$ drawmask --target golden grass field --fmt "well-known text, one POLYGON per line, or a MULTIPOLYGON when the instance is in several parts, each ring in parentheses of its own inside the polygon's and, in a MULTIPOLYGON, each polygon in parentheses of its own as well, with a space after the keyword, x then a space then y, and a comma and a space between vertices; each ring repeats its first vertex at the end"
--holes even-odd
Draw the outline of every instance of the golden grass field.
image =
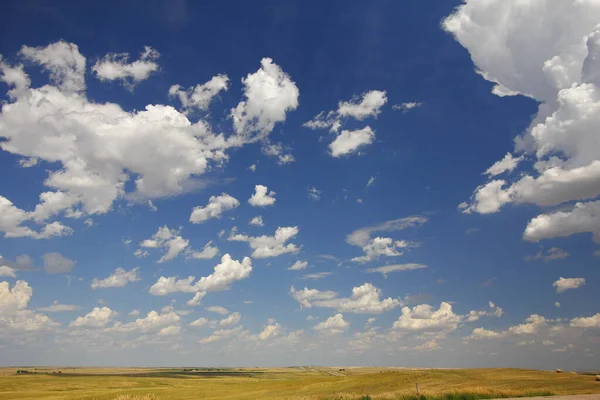
POLYGON ((535 394, 587 394, 600 393, 600 382, 596 382, 594 376, 531 370, 507 369, 411 369, 389 368, 357 368, 347 367, 341 372, 338 368, 303 367, 299 368, 254 368, 188 371, 181 369, 103 368, 54 369, 50 368, 23 368, 35 373, 16 375, 17 368, 0 368, 0 400, 50 399, 119 400, 139 399, 150 400, 217 399, 287 399, 291 400, 360 399, 367 395, 374 399, 407 399, 416 395, 415 383, 418 379, 420 393, 430 398, 465 399, 504 397, 517 397, 535 394))

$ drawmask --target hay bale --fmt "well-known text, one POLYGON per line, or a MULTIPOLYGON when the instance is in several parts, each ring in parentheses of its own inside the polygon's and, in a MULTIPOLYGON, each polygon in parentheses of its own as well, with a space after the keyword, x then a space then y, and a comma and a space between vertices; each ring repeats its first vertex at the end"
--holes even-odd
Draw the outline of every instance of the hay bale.
POLYGON ((600 382, 600 375, 596 375, 595 380, 598 382, 600 382))
POLYGON ((562 373, 563 372, 562 369, 556 369, 556 371, 554 372, 558 373, 562 373))

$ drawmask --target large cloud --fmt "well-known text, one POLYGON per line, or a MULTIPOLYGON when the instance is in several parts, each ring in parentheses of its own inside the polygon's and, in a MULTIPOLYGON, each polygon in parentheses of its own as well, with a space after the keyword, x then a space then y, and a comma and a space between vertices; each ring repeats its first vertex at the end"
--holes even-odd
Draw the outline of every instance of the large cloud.
MULTIPOLYGON (((7 199, 1 198, 0 207, 9 211, 11 216, 0 218, 0 228, 9 236, 47 237, 67 233, 67 228, 61 225, 47 225, 41 233, 20 225, 30 219, 42 224, 46 218, 64 213, 68 217, 78 218, 88 214, 101 214, 109 212, 117 199, 139 200, 171 196, 202 187, 203 182, 197 179, 207 171, 210 162, 222 162, 228 158, 225 150, 267 137, 277 123, 285 120, 286 112, 297 108, 298 89, 286 74, 269 59, 263 59, 261 69, 244 79, 246 100, 240 103, 232 112, 235 134, 228 136, 212 132, 207 122, 201 119, 193 122, 183 113, 170 106, 159 104, 148 105, 140 111, 126 111, 114 103, 96 103, 85 95, 85 58, 74 44, 61 41, 42 48, 22 47, 21 56, 41 66, 50 73, 50 84, 30 88, 31 82, 22 65, 11 66, 0 60, 0 80, 8 84, 10 101, 3 105, 0 115, 0 149, 24 157, 28 166, 34 160, 49 171, 44 183, 53 202, 40 217, 17 208, 7 199)), ((132 76, 128 73, 109 74, 98 68, 105 77, 132 76)), ((108 65, 101 60, 99 66, 108 65)))
MULTIPOLYGON (((517 0, 467 0, 442 24, 469 52, 482 77, 497 84, 492 91, 497 95, 525 95, 540 102, 539 111, 527 131, 515 139, 515 151, 535 156, 533 170, 523 174, 516 180, 496 179, 476 188, 471 203, 460 205, 464 212, 497 213, 503 205, 510 203, 529 203, 541 206, 552 206, 576 200, 580 201, 593 199, 600 195, 600 143, 597 139, 597 132, 600 128, 600 65, 598 56, 600 52, 600 4, 596 1, 567 0, 559 2, 543 0, 525 2, 517 0)), ((485 172, 491 177, 514 170, 523 157, 513 157, 510 153, 485 172)), ((568 229, 562 229, 557 219, 545 221, 545 231, 563 231, 562 236, 569 234, 568 229)), ((586 229, 571 226, 572 233, 586 229)))

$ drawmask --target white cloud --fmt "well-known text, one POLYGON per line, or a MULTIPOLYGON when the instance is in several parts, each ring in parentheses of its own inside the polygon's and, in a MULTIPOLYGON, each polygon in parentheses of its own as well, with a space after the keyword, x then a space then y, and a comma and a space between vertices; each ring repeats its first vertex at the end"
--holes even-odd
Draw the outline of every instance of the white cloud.
POLYGON ((240 262, 232 259, 229 254, 225 254, 221 259, 221 263, 215 266, 213 273, 205 277, 202 277, 194 283, 195 277, 191 276, 185 279, 178 279, 175 277, 167 277, 161 276, 154 285, 150 288, 149 292, 154 295, 163 296, 170 293, 179 292, 195 293, 194 299, 188 301, 188 305, 197 305, 207 293, 228 290, 231 284, 236 281, 246 279, 252 270, 252 263, 250 258, 246 257, 240 262))
POLYGON ((293 265, 288 268, 288 270, 302 270, 307 268, 309 262, 298 260, 293 265))
POLYGON ((564 259, 570 256, 570 254, 562 249, 556 247, 552 247, 546 251, 541 250, 534 255, 530 255, 525 257, 526 261, 538 260, 542 260, 546 262, 557 260, 564 259))
POLYGON ((308 195, 309 199, 316 201, 320 200, 321 198, 321 191, 316 188, 317 187, 310 187, 308 190, 308 195))
POLYGON ((503 159, 498 161, 485 171, 484 174, 488 175, 489 177, 493 177, 501 174, 505 172, 512 172, 516 168, 518 164, 524 157, 513 157, 512 153, 507 153, 503 159))
POLYGON ((134 256, 139 258, 143 258, 148 256, 149 255, 148 251, 140 249, 138 249, 134 252, 134 256))
POLYGON ((11 289, 9 283, 5 281, 0 282, 0 330, 5 331, 6 329, 18 332, 27 332, 49 330, 59 325, 44 314, 38 314, 28 309, 27 306, 33 294, 33 290, 26 281, 18 280, 11 289))
POLYGON ((300 279, 307 279, 316 280, 325 278, 333 274, 331 273, 333 272, 318 272, 320 273, 315 273, 307 274, 303 275, 300 279))
POLYGON ((290 152, 289 154, 290 149, 285 147, 280 143, 270 143, 267 141, 265 141, 262 146, 262 152, 266 155, 276 157, 278 158, 278 165, 284 165, 289 164, 295 162, 295 158, 290 152))
POLYGON ((562 305, 558 302, 555 302, 554 304, 556 308, 560 308, 561 306, 562 305))
POLYGON ((147 239, 141 242, 139 246, 146 248, 165 248, 166 250, 165 254, 156 262, 160 263, 172 260, 178 256, 182 252, 187 249, 190 242, 179 235, 179 231, 168 228, 166 225, 159 228, 155 234, 153 235, 151 239, 147 239))
POLYGON ((290 292, 293 298, 304 307, 308 308, 315 307, 333 308, 341 312, 348 312, 360 314, 379 314, 395 308, 401 305, 400 300, 389 297, 382 300, 382 291, 369 282, 353 288, 350 298, 339 298, 337 293, 332 291, 321 291, 314 289, 305 288, 301 290, 296 290, 292 285, 290 292))
POLYGON ((287 112, 295 110, 298 106, 299 91, 296 85, 284 71, 269 58, 262 58, 261 67, 258 71, 243 78, 245 101, 241 101, 231 112, 235 130, 239 136, 248 137, 252 133, 258 133, 256 140, 263 138, 272 131, 276 123, 285 121, 287 112))
POLYGON ((208 306, 210 307, 205 307, 205 310, 212 312, 219 313, 217 314, 225 315, 229 314, 229 310, 224 307, 218 306, 208 306))
POLYGON ((189 219, 190 222, 196 224, 202 223, 210 219, 216 218, 220 218, 224 212, 237 208, 241 204, 238 200, 231 196, 223 192, 220 196, 211 196, 208 203, 205 207, 195 207, 192 212, 189 219))
POLYGON ((104 288, 110 288, 123 287, 127 285, 128 283, 138 281, 141 279, 138 275, 139 267, 132 268, 129 272, 124 269, 119 267, 108 277, 104 279, 100 279, 94 278, 91 284, 91 289, 104 288))
POLYGON ((570 322, 570 326, 574 327, 585 328, 600 328, 600 313, 598 313, 593 316, 589 317, 581 317, 573 318, 570 322))
POLYGON ((157 334, 159 336, 172 336, 179 335, 181 332, 181 326, 177 325, 171 325, 160 329, 157 334))
POLYGON ((215 331, 208 337, 202 339, 198 342, 202 344, 207 344, 218 341, 226 339, 240 334, 243 326, 238 326, 231 329, 223 329, 215 331))
POLYGON ((251 237, 241 234, 233 234, 229 236, 228 241, 239 241, 248 242, 249 246, 253 249, 252 258, 266 258, 275 257, 283 254, 292 253, 296 253, 299 251, 299 247, 292 243, 286 243, 291 239, 295 237, 299 231, 298 227, 278 227, 273 237, 264 235, 256 237, 251 237))
MULTIPOLYGON (((35 47, 23 46, 19 53, 24 58, 38 64, 44 68, 50 75, 50 81, 64 92, 69 93, 82 92, 85 88, 85 81, 84 77, 86 64, 86 60, 79 52, 78 46, 61 40, 51 44, 44 48, 40 47, 35 47)), ((24 78, 19 77, 22 86, 25 82, 24 78)), ((28 76, 25 80, 29 82, 28 76)))
POLYGON ((368 181, 366 186, 368 187, 373 185, 375 181, 375 177, 371 176, 368 181))
POLYGON ((412 308, 406 307, 402 308, 402 314, 397 321, 394 322, 393 329, 402 331, 423 332, 450 332, 456 330, 463 318, 452 311, 452 306, 446 302, 442 302, 438 310, 434 311, 432 306, 425 304, 418 305, 412 308))
MULTIPOLYGON (((36 158, 41 162, 51 163, 45 185, 62 200, 51 209, 54 215, 64 212, 65 217, 76 218, 110 212, 116 199, 124 199, 136 202, 172 196, 202 188, 207 184, 201 177, 207 170, 212 162, 221 164, 229 158, 225 151, 267 137, 275 123, 285 119, 285 111, 294 107, 290 101, 297 105, 297 89, 280 69, 267 60, 263 60, 263 69, 245 79, 247 101, 240 103, 233 114, 237 135, 214 134, 206 120, 190 121, 186 115, 167 105, 151 104, 138 111, 126 111, 116 103, 89 101, 85 93, 85 59, 74 44, 59 41, 44 48, 23 48, 21 56, 33 60, 50 71, 51 84, 35 88, 30 88, 30 80, 21 67, 11 67, 0 61, 0 79, 8 83, 10 102, 4 105, 0 113, 0 131, 5 139, 0 145, 3 150, 24 158, 36 158), (296 93, 286 103, 286 95, 291 87, 296 93), (260 129, 260 137, 250 137, 248 132, 260 129)), ((57 222, 46 224, 39 232, 20 224, 35 217, 2 197, 0 204, 0 227, 8 237, 29 237, 42 238, 70 234, 72 230, 57 222)))
POLYGON ((376 117, 380 114, 381 107, 387 103, 387 97, 385 91, 372 90, 363 94, 361 100, 358 96, 347 102, 339 102, 337 113, 342 117, 351 117, 358 120, 363 120, 368 117, 376 117))
POLYGON ((151 201, 153 200, 148 200, 148 206, 150 210, 150 211, 155 212, 159 211, 158 210, 158 207, 151 201))
POLYGON ((465 322, 471 322, 478 321, 481 317, 490 316, 501 317, 504 313, 502 308, 496 306, 493 302, 489 302, 490 310, 485 310, 481 311, 471 310, 466 317, 465 322))
POLYGON ((524 335, 531 335, 536 334, 541 327, 547 325, 547 320, 543 317, 534 313, 526 319, 524 324, 513 326, 504 331, 494 331, 481 328, 475 328, 470 336, 466 337, 467 341, 469 339, 475 340, 503 338, 509 336, 518 337, 524 335))
POLYGON ((90 312, 84 316, 78 318, 70 323, 69 327, 80 328, 103 328, 119 314, 107 307, 94 307, 94 309, 90 312))
POLYGON ((375 137, 375 132, 368 125, 366 127, 352 131, 347 130, 343 130, 329 146, 330 154, 334 157, 338 157, 356 152, 360 148, 366 145, 371 144, 375 137))
POLYGON ((403 103, 392 105, 392 109, 402 111, 402 113, 406 113, 416 108, 420 107, 424 104, 423 103, 417 102, 407 102, 403 103))
POLYGON ((43 261, 44 265, 44 269, 48 274, 64 273, 72 271, 76 263, 76 261, 70 259, 56 252, 47 253, 42 256, 43 261))
POLYGON ((409 228, 416 228, 428 222, 428 218, 421 216, 412 216, 394 220, 390 220, 383 223, 358 229, 347 235, 346 240, 347 243, 352 245, 362 247, 366 245, 370 242, 372 234, 379 232, 390 232, 402 230, 409 228))
POLYGON ((354 262, 364 263, 372 261, 377 259, 381 256, 393 257, 400 256, 404 253, 397 250, 412 247, 416 247, 417 244, 405 241, 394 241, 390 238, 377 237, 371 240, 361 248, 365 254, 365 256, 355 257, 350 260, 354 262))
POLYGON ((254 226, 260 226, 260 227, 264 226, 264 222, 263 221, 262 216, 255 216, 257 217, 253 217, 249 222, 249 225, 254 226))
POLYGON ((231 327, 237 325, 241 320, 241 314, 237 312, 234 312, 225 318, 219 321, 219 325, 223 327, 231 327))
POLYGON ((204 111, 208 110, 209 106, 213 99, 215 97, 222 91, 227 91, 228 89, 229 78, 224 74, 213 76, 208 82, 191 87, 184 91, 180 85, 172 85, 169 90, 169 96, 178 98, 182 105, 182 108, 186 111, 193 109, 204 111))
POLYGON ((91 70, 96 74, 97 78, 103 81, 122 80, 126 86, 132 87, 136 84, 148 78, 153 73, 160 69, 156 61, 161 55, 150 46, 145 46, 138 60, 128 63, 129 57, 129 53, 110 53, 95 63, 91 70))
POLYGON ((266 340, 279 336, 281 333, 282 329, 281 325, 274 320, 273 319, 269 319, 269 324, 258 334, 258 338, 261 340, 266 340))
POLYGON ((252 171, 252 172, 256 172, 257 167, 256 164, 253 164, 249 166, 248 169, 252 171))
POLYGON ((523 236, 527 241, 538 241, 551 238, 568 236, 574 234, 587 232, 592 233, 594 242, 600 243, 600 201, 594 201, 596 202, 578 203, 569 211, 559 211, 549 214, 542 214, 534 218, 528 223, 523 236))
POLYGON ((313 330, 322 334, 337 334, 341 333, 345 331, 350 327, 350 323, 344 320, 343 315, 339 313, 318 324, 313 327, 313 330))
POLYGON ((209 241, 203 248, 201 251, 194 251, 190 250, 186 251, 186 255, 188 258, 199 259, 211 259, 215 257, 219 253, 219 249, 215 246, 213 246, 213 242, 209 241))
POLYGON ((379 267, 366 269, 366 272, 371 273, 379 273, 386 277, 390 273, 394 272, 407 271, 419 269, 424 269, 429 267, 427 265, 412 263, 402 264, 387 265, 379 267))
POLYGON ((248 201, 249 204, 255 207, 264 207, 274 205, 276 201, 275 196, 276 192, 272 191, 268 193, 268 188, 263 185, 255 185, 255 192, 248 201))
POLYGON ((16 278, 15 269, 5 265, 1 265, 3 266, 0 266, 0 277, 9 277, 16 278))
MULTIPOLYGON (((528 203, 540 206, 554 206, 573 201, 591 200, 600 195, 600 147, 595 134, 600 127, 600 89, 598 56, 600 48, 600 29, 597 25, 600 14, 600 4, 589 1, 566 0, 557 5, 542 1, 530 4, 516 0, 470 0, 460 7, 442 24, 469 52, 474 63, 483 78, 496 84, 492 92, 498 96, 521 95, 531 97, 541 103, 537 114, 524 134, 515 138, 515 152, 535 157, 532 170, 524 173, 514 182, 499 180, 492 181, 477 188, 470 204, 463 208, 463 212, 494 213, 508 203, 528 203)), ((598 206, 593 203, 578 203, 571 213, 560 212, 542 215, 531 221, 524 237, 534 240, 552 236, 564 236, 580 232, 591 232, 598 236, 597 223, 580 217, 598 206), (563 228, 559 223, 562 217, 567 225, 563 228)), ((485 172, 491 175, 513 169, 520 157, 514 159, 509 155, 485 172)))
POLYGON ((128 313, 129 316, 138 316, 140 315, 140 311, 137 309, 135 309, 128 313))
POLYGON ((189 323, 189 326, 199 328, 203 327, 210 324, 212 322, 207 319, 207 318, 202 317, 189 323))
POLYGON ((565 278, 561 277, 551 285, 556 288, 556 293, 562 293, 566 291, 566 290, 575 289, 579 288, 585 284, 586 282, 584 278, 565 278))
MULTIPOLYGON (((22 225, 22 223, 31 220, 35 220, 37 214, 35 212, 28 212, 18 208, 8 199, 0 195, 0 231, 4 232, 4 237, 9 238, 24 237, 28 237, 36 239, 47 239, 52 237, 65 236, 72 234, 72 229, 57 221, 43 225, 39 232, 22 225)), ((3 146, 0 143, 0 148, 3 146)))
MULTIPOLYGON (((162 330, 163 328, 179 324, 181 320, 180 316, 175 312, 171 310, 163 313, 162 314, 152 310, 143 318, 139 318, 134 321, 125 324, 119 323, 115 323, 110 329, 117 332, 156 332, 162 330)), ((173 327, 167 331, 174 331, 173 327)))
POLYGON ((38 311, 47 312, 69 312, 78 310, 80 307, 76 305, 66 304, 62 304, 55 300, 51 305, 37 308, 38 311))

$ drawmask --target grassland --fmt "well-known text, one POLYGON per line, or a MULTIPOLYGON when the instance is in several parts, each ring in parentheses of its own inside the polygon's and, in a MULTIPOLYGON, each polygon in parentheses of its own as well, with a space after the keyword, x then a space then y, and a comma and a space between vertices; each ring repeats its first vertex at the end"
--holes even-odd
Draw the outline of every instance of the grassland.
POLYGON ((147 399, 173 400, 194 399, 287 399, 291 400, 360 399, 368 395, 373 399, 415 399, 415 384, 418 380, 420 393, 429 399, 467 399, 505 397, 518 397, 532 395, 587 394, 600 393, 600 382, 596 382, 594 376, 516 369, 435 369, 347 368, 343 371, 337 368, 300 367, 296 368, 262 369, 256 368, 207 370, 125 368, 117 369, 86 368, 82 369, 22 368, 34 373, 16 375, 17 368, 0 368, 0 400, 66 399, 101 400, 112 400, 122 395, 124 400, 134 396, 150 395, 147 399))

